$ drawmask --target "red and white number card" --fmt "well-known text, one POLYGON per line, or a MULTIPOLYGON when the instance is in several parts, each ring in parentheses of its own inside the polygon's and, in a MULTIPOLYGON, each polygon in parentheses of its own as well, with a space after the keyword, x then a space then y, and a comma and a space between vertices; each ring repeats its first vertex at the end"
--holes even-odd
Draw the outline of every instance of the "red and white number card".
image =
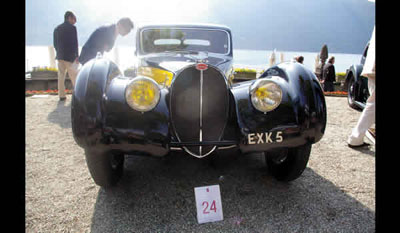
POLYGON ((220 189, 219 185, 208 186, 198 187, 194 188, 197 212, 197 219, 199 224, 208 222, 212 222, 219 221, 223 220, 223 216, 222 205, 221 200, 220 189))

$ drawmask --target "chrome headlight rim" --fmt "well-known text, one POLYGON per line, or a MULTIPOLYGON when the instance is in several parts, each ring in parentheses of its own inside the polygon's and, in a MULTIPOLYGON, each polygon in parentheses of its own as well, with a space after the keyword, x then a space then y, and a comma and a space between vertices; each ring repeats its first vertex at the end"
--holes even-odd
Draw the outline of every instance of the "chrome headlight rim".
POLYGON ((251 102, 254 108, 255 108, 259 111, 265 113, 270 112, 274 110, 281 104, 283 96, 283 92, 282 89, 279 84, 274 81, 270 79, 261 78, 256 81, 249 87, 249 91, 251 102), (276 95, 276 93, 278 94, 278 98, 274 99, 276 101, 275 104, 271 105, 270 104, 268 108, 264 108, 257 102, 262 101, 256 97, 255 93, 261 86, 272 85, 275 90, 274 91, 276 95))
POLYGON ((147 112, 153 110, 158 104, 160 100, 161 96, 161 90, 157 82, 151 78, 144 76, 137 76, 126 86, 125 91, 125 100, 128 105, 133 109, 140 112, 147 112), (139 81, 143 81, 151 83, 156 91, 155 99, 150 105, 146 106, 139 106, 134 103, 131 99, 130 96, 132 91, 132 87, 138 83, 139 81))

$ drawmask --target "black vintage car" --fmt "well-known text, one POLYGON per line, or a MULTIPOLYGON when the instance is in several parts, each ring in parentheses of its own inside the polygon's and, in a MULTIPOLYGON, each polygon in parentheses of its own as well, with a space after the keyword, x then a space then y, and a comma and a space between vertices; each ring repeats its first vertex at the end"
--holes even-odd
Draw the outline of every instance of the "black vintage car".
POLYGON ((166 156, 173 151, 181 150, 197 158, 215 155, 217 150, 239 149, 243 153, 261 152, 265 154, 268 170, 277 180, 290 181, 300 177, 308 162, 312 144, 318 142, 324 134, 326 123, 326 106, 323 92, 315 75, 301 64, 293 62, 282 63, 267 70, 257 79, 233 84, 228 81, 228 77, 232 74, 233 52, 231 31, 228 27, 215 25, 183 25, 150 25, 138 27, 136 31, 136 56, 138 60, 135 77, 124 77, 116 64, 107 59, 97 57, 83 66, 77 78, 71 105, 72 129, 75 140, 85 151, 88 168, 95 182, 100 186, 107 187, 115 184, 123 174, 124 155, 137 155, 161 157, 166 156))
POLYGON ((354 64, 346 71, 344 87, 348 94, 348 102, 349 106, 357 110, 364 110, 366 102, 369 96, 368 85, 368 78, 361 76, 367 53, 369 46, 369 42, 368 42, 361 57, 360 64, 354 64))

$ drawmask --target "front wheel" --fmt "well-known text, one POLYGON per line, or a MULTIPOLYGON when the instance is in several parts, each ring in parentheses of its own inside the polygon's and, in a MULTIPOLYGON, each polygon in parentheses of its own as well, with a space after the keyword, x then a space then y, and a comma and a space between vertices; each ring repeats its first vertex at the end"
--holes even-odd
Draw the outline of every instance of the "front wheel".
POLYGON ((296 179, 302 174, 306 167, 308 162, 311 151, 311 144, 308 144, 294 148, 283 149, 278 151, 272 152, 265 152, 265 157, 267 165, 268 172, 276 179, 280 181, 288 182, 296 179))
POLYGON ((123 171, 124 158, 124 154, 120 154, 94 149, 85 149, 85 155, 88 168, 91 175, 96 184, 104 188, 107 188, 115 185, 120 179, 122 175, 123 171))

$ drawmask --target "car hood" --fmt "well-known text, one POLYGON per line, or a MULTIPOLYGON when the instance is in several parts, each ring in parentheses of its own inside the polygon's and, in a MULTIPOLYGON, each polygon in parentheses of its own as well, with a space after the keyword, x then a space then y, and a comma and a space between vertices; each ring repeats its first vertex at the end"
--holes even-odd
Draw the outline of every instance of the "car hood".
MULTIPOLYGON (((141 58, 141 64, 145 66, 159 67, 173 72, 176 72, 181 69, 188 65, 195 64, 199 59, 192 55, 186 55, 178 54, 176 55, 158 55, 156 56, 152 55, 146 56, 141 58)), ((218 57, 210 56, 204 59, 207 60, 207 63, 216 66, 224 72, 225 72, 225 68, 229 62, 233 60, 226 57, 218 57)))

